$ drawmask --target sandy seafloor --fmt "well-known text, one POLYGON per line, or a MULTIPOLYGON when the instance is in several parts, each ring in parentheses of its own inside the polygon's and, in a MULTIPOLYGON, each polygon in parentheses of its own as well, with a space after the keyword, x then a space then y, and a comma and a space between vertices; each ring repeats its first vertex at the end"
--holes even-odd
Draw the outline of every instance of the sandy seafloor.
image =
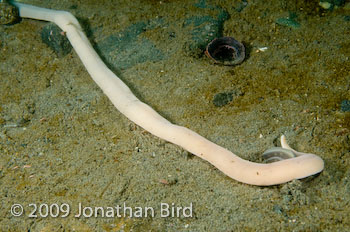
MULTIPOLYGON (((154 136, 132 123, 117 110, 92 80, 74 51, 59 58, 39 37, 45 22, 26 19, 12 26, 0 26, 0 200, 0 231, 350 231, 350 113, 341 110, 341 101, 350 100, 350 13, 349 6, 331 11, 322 10, 314 0, 305 5, 302 1, 250 1, 242 11, 236 11, 241 1, 207 1, 206 4, 221 7, 231 16, 223 25, 223 34, 243 41, 248 49, 247 59, 241 64, 233 67, 214 65, 204 56, 194 56, 185 49, 186 42, 191 41, 190 30, 184 26, 184 19, 204 13, 193 5, 199 1, 77 1, 45 1, 33 0, 25 2, 48 8, 67 10, 87 22, 91 31, 89 37, 97 45, 106 38, 138 22, 162 18, 166 23, 148 28, 134 38, 136 42, 146 39, 165 54, 161 59, 140 62, 123 69, 118 69, 118 64, 110 64, 138 97, 172 122, 190 128, 212 141, 251 161, 262 162, 261 154, 270 147, 279 146, 279 135, 285 134, 291 146, 298 150, 317 154, 325 160, 325 170, 316 177, 270 187, 262 187, 246 185, 227 177, 210 164, 178 147, 154 136), (98 216, 75 218, 79 203, 91 207, 128 206, 133 207, 154 207, 156 217, 116 217, 110 218, 98 216), (28 204, 70 205, 69 217, 41 216, 37 208, 37 218, 30 218, 29 214, 34 208, 28 204), (183 207, 193 205, 193 217, 161 217, 159 211, 161 202, 183 207), (215 107, 212 100, 216 94, 229 91, 239 92, 228 105, 215 107), (301 27, 295 28, 276 24, 276 19, 288 17, 290 12, 295 14, 301 27), (25 214, 17 218, 10 214, 12 204, 23 204, 25 214), (261 47, 268 47, 265 51, 256 52, 261 47)), ((204 14, 214 14, 215 9, 206 8, 204 14)), ((128 63, 128 57, 118 57, 128 63)))

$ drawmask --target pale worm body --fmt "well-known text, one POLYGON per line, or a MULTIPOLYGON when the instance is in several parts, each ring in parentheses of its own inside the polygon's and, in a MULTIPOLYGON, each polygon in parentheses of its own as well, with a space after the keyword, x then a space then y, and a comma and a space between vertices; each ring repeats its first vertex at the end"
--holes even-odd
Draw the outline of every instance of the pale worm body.
MULTIPOLYGON (((272 163, 265 164, 255 163, 242 159, 226 149, 217 145, 194 132, 184 127, 176 125, 171 123, 160 115, 150 107, 136 98, 127 86, 110 70, 106 66, 95 51, 88 40, 75 17, 69 12, 41 8, 16 2, 12 2, 19 10, 21 17, 49 21, 54 22, 63 30, 92 78, 108 97, 117 109, 128 118, 135 123, 156 136, 180 146, 191 153, 203 159, 208 161, 228 176, 241 182, 254 185, 272 185, 284 183, 296 179, 300 179, 321 172, 324 167, 324 163, 322 159, 316 155, 298 152, 294 151, 297 157, 287 159, 272 163)), ((292 150, 286 142, 282 135, 281 141, 284 148, 292 150)))

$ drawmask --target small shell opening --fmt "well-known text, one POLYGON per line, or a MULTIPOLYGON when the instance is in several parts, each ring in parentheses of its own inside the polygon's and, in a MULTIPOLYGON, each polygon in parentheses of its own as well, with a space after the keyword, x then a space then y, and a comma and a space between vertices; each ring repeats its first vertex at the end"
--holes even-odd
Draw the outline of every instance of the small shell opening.
POLYGON ((206 55, 210 58, 216 63, 218 63, 226 65, 235 65, 239 64, 244 61, 245 55, 245 48, 243 44, 231 37, 220 37, 222 38, 217 38, 210 42, 207 46, 206 51, 206 55))
POLYGON ((279 147, 275 147, 265 151, 262 155, 262 157, 266 163, 270 163, 279 161, 287 159, 296 157, 296 154, 291 150, 279 147))

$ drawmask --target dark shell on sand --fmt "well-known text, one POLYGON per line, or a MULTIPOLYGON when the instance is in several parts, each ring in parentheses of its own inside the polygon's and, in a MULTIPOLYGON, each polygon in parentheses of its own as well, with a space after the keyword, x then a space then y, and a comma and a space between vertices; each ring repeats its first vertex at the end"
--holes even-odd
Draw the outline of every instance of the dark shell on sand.
POLYGON ((205 54, 210 58, 216 63, 222 64, 225 65, 236 65, 242 63, 245 57, 245 48, 243 44, 236 40, 232 37, 220 37, 222 38, 217 38, 212 41, 208 44, 206 49, 205 54))

